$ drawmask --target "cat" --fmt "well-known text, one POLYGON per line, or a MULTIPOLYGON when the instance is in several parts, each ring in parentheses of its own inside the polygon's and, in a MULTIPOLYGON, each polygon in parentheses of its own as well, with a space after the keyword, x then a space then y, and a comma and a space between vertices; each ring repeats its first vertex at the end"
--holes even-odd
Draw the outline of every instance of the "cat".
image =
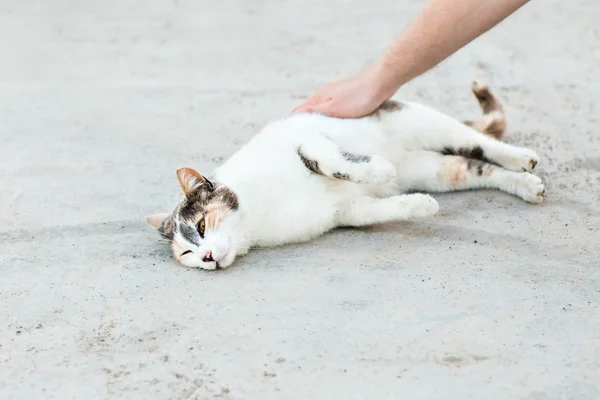
POLYGON ((368 116, 357 119, 340 119, 309 113, 295 114, 268 124, 216 170, 210 179, 190 168, 179 168, 177 175, 184 197, 173 212, 151 216, 146 219, 162 236, 170 241, 173 255, 182 265, 210 270, 227 267, 254 247, 266 247, 311 240, 337 227, 358 227, 387 222, 430 217, 437 213, 439 205, 430 195, 416 192, 444 192, 483 188, 494 188, 517 196, 536 205, 544 200, 545 186, 541 179, 531 173, 540 159, 534 151, 502 142, 507 126, 503 105, 486 83, 474 81, 471 88, 483 111, 481 119, 461 122, 432 108, 413 102, 389 100, 368 116))

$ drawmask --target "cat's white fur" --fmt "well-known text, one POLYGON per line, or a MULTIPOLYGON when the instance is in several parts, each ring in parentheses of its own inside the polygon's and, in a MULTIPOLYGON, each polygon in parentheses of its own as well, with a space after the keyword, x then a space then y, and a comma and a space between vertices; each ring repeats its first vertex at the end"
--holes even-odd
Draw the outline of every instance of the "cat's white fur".
POLYGON ((438 210, 438 203, 429 194, 405 194, 412 191, 437 192, 481 188, 495 188, 516 195, 531 203, 543 201, 544 185, 541 179, 530 173, 539 158, 534 151, 495 140, 436 110, 413 102, 403 102, 400 110, 379 113, 360 119, 338 119, 312 114, 298 114, 269 124, 218 168, 212 176, 218 186, 226 186, 236 194, 239 200, 239 210, 229 211, 217 228, 207 232, 198 247, 176 233, 173 239, 173 250, 181 263, 187 266, 211 269, 230 266, 236 258, 256 246, 271 246, 310 240, 338 226, 362 226, 384 222, 433 216, 438 210), (463 157, 440 154, 447 148, 458 149, 480 148, 487 159, 499 165, 479 163, 479 172, 463 157), (344 152, 370 156, 370 162, 353 162, 343 156, 344 152), (298 153, 317 163, 322 174, 310 172, 298 153), (202 262, 209 251, 214 261, 202 262), (341 179, 331 178, 336 172, 341 179), (192 250, 182 257, 177 254, 192 250))

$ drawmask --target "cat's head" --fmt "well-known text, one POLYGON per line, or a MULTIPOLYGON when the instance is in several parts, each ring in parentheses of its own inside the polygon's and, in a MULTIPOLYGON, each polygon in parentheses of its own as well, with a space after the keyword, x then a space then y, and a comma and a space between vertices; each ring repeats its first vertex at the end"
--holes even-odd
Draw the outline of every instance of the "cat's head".
POLYGON ((176 259, 185 266, 212 269, 229 266, 234 260, 236 255, 236 226, 240 220, 238 196, 226 186, 218 187, 194 170, 189 168, 182 168, 177 171, 177 176, 185 197, 172 213, 155 215, 147 218, 148 222, 165 238, 171 241, 171 248, 176 259))

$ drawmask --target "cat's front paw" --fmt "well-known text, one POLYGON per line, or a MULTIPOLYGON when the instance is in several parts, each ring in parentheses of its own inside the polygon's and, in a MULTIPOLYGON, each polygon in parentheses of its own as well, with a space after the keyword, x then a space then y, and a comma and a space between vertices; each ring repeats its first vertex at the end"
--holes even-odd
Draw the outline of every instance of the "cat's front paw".
POLYGON ((396 178, 396 169, 394 165, 383 157, 376 156, 372 156, 369 162, 363 163, 356 167, 357 172, 355 173, 357 182, 359 183, 379 185, 388 183, 396 178))
POLYGON ((409 211, 410 217, 417 218, 422 218, 431 216, 436 214, 439 210, 439 204, 434 198, 429 195, 425 194, 415 193, 417 194, 406 195, 400 200, 403 205, 409 207, 409 211))
POLYGON ((539 161, 539 157, 536 152, 528 148, 514 147, 513 151, 508 155, 501 160, 499 160, 502 167, 509 170, 520 172, 532 172, 538 163, 539 161))

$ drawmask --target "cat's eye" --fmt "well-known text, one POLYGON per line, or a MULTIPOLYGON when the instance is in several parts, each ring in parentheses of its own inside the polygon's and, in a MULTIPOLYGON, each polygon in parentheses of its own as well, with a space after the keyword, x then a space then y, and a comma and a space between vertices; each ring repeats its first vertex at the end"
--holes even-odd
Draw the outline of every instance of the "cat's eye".
POLYGON ((205 220, 203 217, 202 219, 198 224, 198 231, 201 237, 204 238, 205 228, 205 220))
POLYGON ((192 251, 190 250, 188 250, 184 252, 179 256, 182 257, 188 254, 192 253, 192 251))

